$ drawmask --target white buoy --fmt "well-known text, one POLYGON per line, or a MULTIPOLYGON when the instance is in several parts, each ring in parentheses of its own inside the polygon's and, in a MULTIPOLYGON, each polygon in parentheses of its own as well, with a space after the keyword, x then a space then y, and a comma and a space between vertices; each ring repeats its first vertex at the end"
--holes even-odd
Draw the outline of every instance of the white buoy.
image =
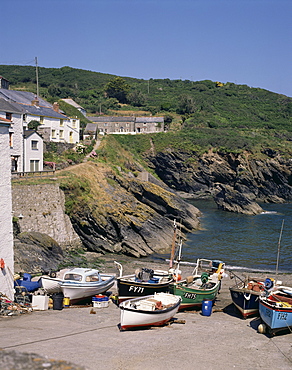
POLYGON ((257 329, 259 333, 263 334, 264 333, 266 332, 266 325, 264 324, 259 324, 258 329, 257 329))

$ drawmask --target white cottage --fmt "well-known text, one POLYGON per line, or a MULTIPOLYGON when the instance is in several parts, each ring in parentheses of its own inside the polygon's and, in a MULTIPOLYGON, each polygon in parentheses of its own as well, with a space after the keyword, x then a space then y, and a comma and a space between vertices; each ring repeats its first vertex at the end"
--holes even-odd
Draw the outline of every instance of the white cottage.
POLYGON ((13 240, 12 209, 11 175, 9 144, 9 132, 11 121, 5 118, 0 118, 0 236, 1 234, 0 243, 0 293, 5 294, 9 299, 14 300, 14 263, 13 240))
POLYGON ((17 103, 25 111, 23 115, 23 125, 26 129, 30 121, 39 121, 40 125, 38 130, 42 132, 45 141, 72 143, 72 144, 79 143, 80 139, 79 133, 80 131, 80 120, 76 117, 67 117, 59 108, 59 104, 55 103, 52 105, 41 98, 30 92, 10 90, 6 88, 0 88, 0 98, 4 99, 8 102, 13 103, 17 103))
POLYGON ((26 172, 43 171, 43 138, 33 130, 25 130, 27 117, 27 112, 20 104, 12 103, 0 98, 0 117, 8 119, 11 121, 9 129, 9 141, 11 161, 11 172, 26 172))
POLYGON ((37 132, 33 130, 24 130, 23 138, 24 138, 24 172, 30 172, 43 171, 43 140, 41 136, 37 132))

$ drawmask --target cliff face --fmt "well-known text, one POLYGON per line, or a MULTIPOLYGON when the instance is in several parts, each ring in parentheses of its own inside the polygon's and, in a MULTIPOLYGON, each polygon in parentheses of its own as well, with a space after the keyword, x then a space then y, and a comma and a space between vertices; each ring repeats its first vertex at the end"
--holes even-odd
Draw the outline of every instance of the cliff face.
MULTIPOLYGON (((129 173, 121 175, 116 173, 109 168, 99 163, 88 162, 70 169, 70 173, 87 179, 90 190, 90 202, 81 207, 82 199, 71 212, 70 217, 75 230, 81 239, 87 250, 95 252, 115 252, 137 257, 146 256, 155 252, 169 251, 173 235, 173 221, 176 220, 183 234, 199 227, 198 217, 200 214, 199 210, 186 202, 166 187, 162 182, 160 187, 156 180, 150 181, 143 181, 129 173)), ((65 193, 72 191, 64 186, 65 193)), ((152 180, 150 175, 147 180, 152 180)))
POLYGON ((88 162, 73 166, 59 173, 59 183, 52 185, 13 186, 13 206, 14 216, 22 215, 17 224, 18 228, 14 243, 17 266, 33 270, 55 268, 66 258, 65 252, 68 247, 77 247, 81 245, 89 252, 116 253, 137 257, 145 256, 155 253, 169 253, 173 235, 173 221, 176 220, 179 229, 183 235, 199 227, 200 211, 186 201, 180 196, 200 198, 213 197, 219 207, 229 211, 250 214, 256 214, 263 211, 257 202, 287 202, 292 200, 292 160, 283 158, 276 154, 268 152, 269 156, 261 160, 245 155, 224 154, 209 152, 198 158, 188 153, 170 151, 147 156, 147 160, 162 180, 153 177, 136 164, 129 164, 127 170, 99 163, 88 162))
POLYGON ((264 160, 254 159, 249 154, 241 155, 227 154, 209 151, 199 158, 194 157, 189 153, 169 151, 163 153, 159 153, 154 156, 148 155, 147 159, 152 167, 162 180, 170 187, 198 198, 213 197, 219 207, 226 210, 242 213, 253 214, 259 213, 262 211, 260 206, 255 202, 287 202, 292 200, 292 160, 283 158, 275 152, 266 151, 264 160))

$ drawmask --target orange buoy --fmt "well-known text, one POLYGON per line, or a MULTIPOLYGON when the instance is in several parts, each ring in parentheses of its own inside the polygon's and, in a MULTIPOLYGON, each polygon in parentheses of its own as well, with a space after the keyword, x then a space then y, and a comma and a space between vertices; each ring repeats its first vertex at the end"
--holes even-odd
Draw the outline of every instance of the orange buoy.
POLYGON ((3 269, 5 268, 5 263, 3 258, 1 258, 0 261, 0 268, 3 269))

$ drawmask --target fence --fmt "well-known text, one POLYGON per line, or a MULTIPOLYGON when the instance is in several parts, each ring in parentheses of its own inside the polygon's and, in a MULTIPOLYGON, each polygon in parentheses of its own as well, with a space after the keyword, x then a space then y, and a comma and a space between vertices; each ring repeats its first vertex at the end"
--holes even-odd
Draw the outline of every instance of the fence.
POLYGON ((55 170, 44 170, 44 171, 26 172, 12 172, 12 179, 16 178, 31 177, 47 177, 54 176, 55 174, 55 170))

